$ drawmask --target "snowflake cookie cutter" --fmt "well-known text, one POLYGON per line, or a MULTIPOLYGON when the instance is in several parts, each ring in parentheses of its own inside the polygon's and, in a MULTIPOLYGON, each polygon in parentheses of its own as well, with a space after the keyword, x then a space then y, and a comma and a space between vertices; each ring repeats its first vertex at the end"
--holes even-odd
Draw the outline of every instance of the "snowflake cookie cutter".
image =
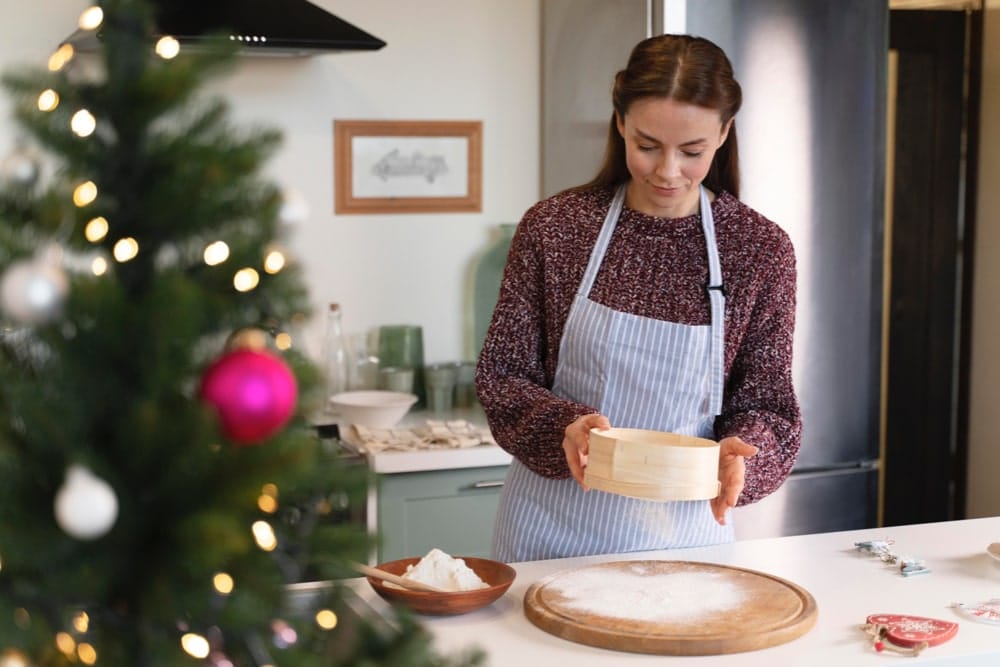
POLYGON ((924 563, 924 561, 908 556, 903 556, 895 553, 891 548, 894 543, 892 539, 880 540, 859 541, 854 543, 857 550, 878 557, 881 561, 898 567, 900 574, 905 577, 928 574, 932 571, 924 563))

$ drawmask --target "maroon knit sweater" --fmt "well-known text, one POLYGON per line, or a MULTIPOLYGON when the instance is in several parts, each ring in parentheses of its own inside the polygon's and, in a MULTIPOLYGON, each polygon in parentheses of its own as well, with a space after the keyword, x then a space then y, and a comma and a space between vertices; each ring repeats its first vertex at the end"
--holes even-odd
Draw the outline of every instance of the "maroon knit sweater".
MULTIPOLYGON (((566 426, 582 414, 598 412, 596 408, 560 398, 551 393, 564 323, 614 193, 609 190, 564 192, 538 203, 526 212, 513 238, 492 321, 477 366, 477 391, 496 442, 538 475, 562 479, 570 475, 561 444, 566 426)), ((726 296, 725 323, 725 386, 722 413, 715 422, 716 439, 736 435, 761 450, 747 461, 746 483, 739 504, 754 503, 777 489, 790 473, 801 443, 801 416, 791 377, 796 272, 793 246, 783 229, 724 192, 712 204, 726 296)), ((705 288, 708 276, 705 242, 699 215, 676 219, 657 218, 624 207, 589 298, 607 307, 642 316, 693 325, 710 324, 710 307, 705 288)))

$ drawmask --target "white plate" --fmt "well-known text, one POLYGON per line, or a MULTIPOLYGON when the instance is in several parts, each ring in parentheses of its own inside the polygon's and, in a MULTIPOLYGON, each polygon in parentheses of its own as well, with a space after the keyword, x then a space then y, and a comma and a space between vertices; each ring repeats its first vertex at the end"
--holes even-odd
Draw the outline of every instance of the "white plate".
POLYGON ((994 542, 989 545, 986 550, 988 554, 1000 562, 1000 542, 994 542))

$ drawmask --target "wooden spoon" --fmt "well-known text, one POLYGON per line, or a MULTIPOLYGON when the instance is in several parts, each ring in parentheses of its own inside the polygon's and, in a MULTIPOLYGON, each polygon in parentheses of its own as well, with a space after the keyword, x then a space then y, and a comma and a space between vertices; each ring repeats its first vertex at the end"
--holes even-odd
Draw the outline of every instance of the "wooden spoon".
POLYGON ((353 567, 362 574, 390 582, 407 589, 428 592, 451 592, 444 589, 428 584, 387 572, 378 568, 359 563, 354 563, 353 567))

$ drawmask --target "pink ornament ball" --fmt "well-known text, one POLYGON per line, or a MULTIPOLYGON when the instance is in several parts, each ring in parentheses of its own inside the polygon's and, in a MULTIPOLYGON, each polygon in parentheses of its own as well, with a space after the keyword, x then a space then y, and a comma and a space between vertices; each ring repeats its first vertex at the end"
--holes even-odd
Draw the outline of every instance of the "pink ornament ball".
POLYGON ((297 385, 293 374, 285 362, 278 356, 268 351, 240 348, 226 353, 209 366, 202 379, 200 397, 216 408, 223 433, 230 439, 241 445, 257 444, 280 431, 293 415, 297 400, 297 385))

